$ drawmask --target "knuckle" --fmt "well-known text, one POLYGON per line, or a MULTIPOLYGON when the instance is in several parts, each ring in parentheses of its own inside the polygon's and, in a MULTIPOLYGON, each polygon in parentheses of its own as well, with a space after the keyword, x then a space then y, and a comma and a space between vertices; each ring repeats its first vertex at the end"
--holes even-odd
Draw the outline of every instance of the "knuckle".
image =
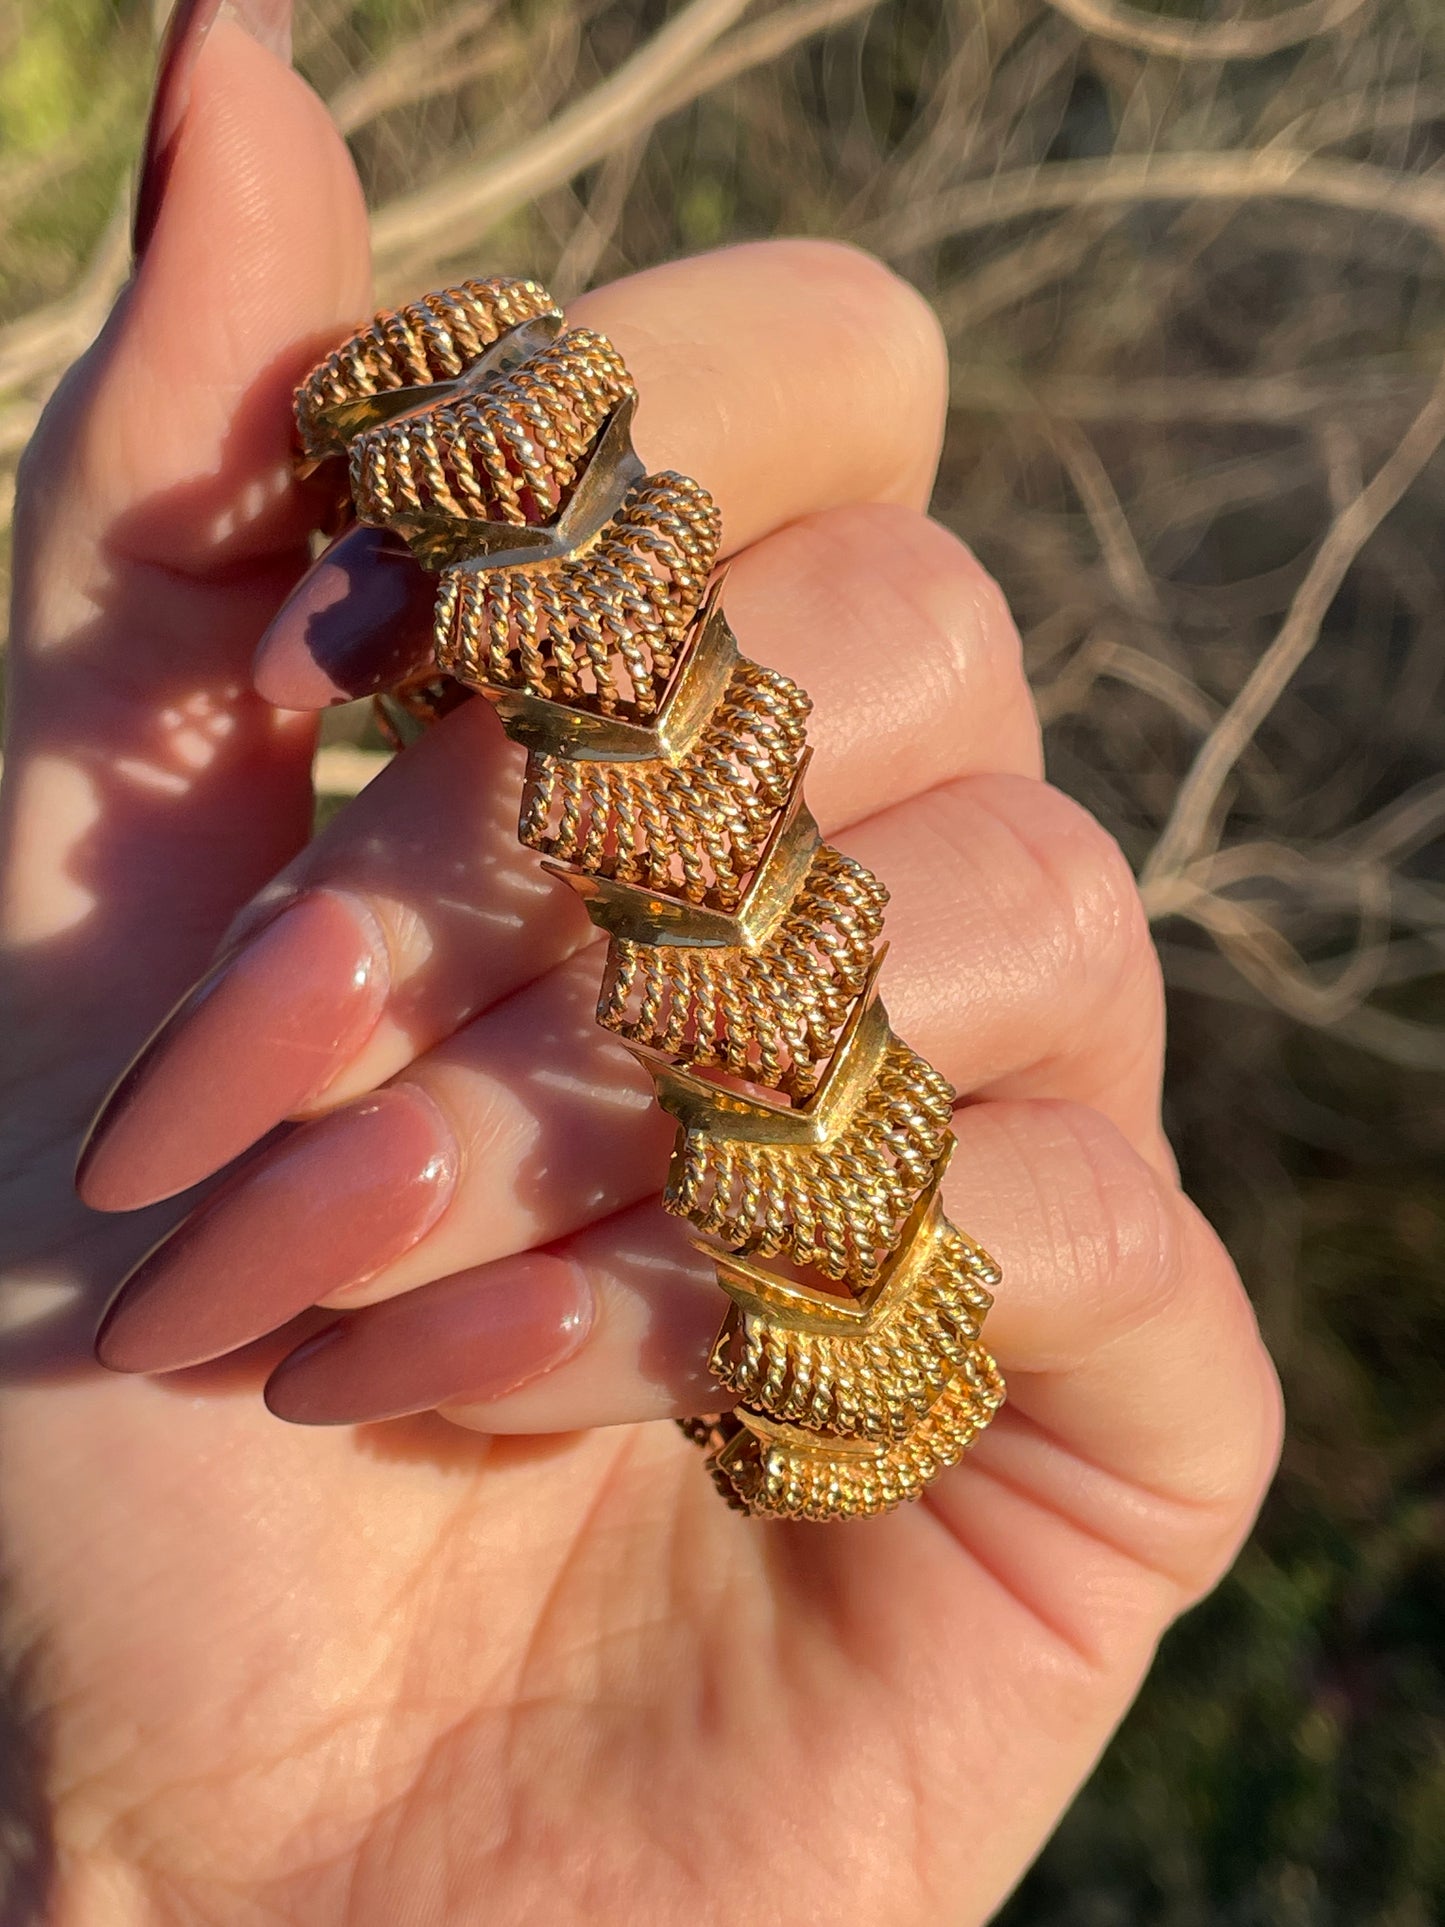
MULTIPOLYGON (((1014 1262, 1052 1291, 1067 1291, 1069 1308, 1065 1332, 1088 1331, 1101 1343, 1165 1316, 1176 1306, 1186 1271, 1178 1199, 1107 1118, 1087 1105, 1064 1099, 995 1100, 959 1114, 955 1128, 961 1137, 975 1140, 975 1157, 997 1172, 1001 1190, 993 1205, 1022 1235, 1018 1249, 1011 1252, 1005 1240, 995 1252, 1007 1278, 1014 1262)), ((1069 1339, 1057 1360, 1047 1350, 1030 1358, 1030 1369, 1069 1369, 1076 1362, 1069 1339)))
POLYGON ((994 1101, 961 1113, 956 1126, 993 1172, 994 1209, 1015 1231, 988 1246, 1031 1304, 1020 1327, 1028 1372, 1048 1377, 1082 1374, 1088 1397, 1103 1402, 1115 1435, 1103 1459, 1125 1481, 1138 1471, 1136 1526, 1147 1520, 1139 1557, 1178 1587, 1180 1607, 1208 1591, 1233 1561, 1273 1473, 1282 1434, 1282 1399, 1247 1294, 1222 1244, 1199 1212, 1136 1153, 1112 1123, 1086 1105, 1057 1100, 994 1101), (1006 1156, 991 1156, 990 1134, 1006 1146, 1006 1156))
POLYGON ((1118 999, 1127 999, 1138 1014, 1141 1036, 1162 1022, 1162 980, 1146 916, 1131 867, 1117 841, 1085 808, 1047 783, 1021 776, 966 776, 953 785, 954 843, 976 851, 996 889, 1007 894, 1008 922, 1029 935, 1031 954, 1043 961, 1075 1023, 1118 999), (979 840, 979 817, 988 823, 987 842, 979 840))
POLYGON ((838 604, 840 615, 864 621, 874 648, 880 633, 916 642, 908 668, 928 680, 931 697, 951 711, 963 702, 1001 712, 1010 706, 1025 712, 1034 733, 1032 701, 1024 673, 1021 641, 1003 593, 966 544, 924 513, 897 502, 876 502, 826 510, 800 520, 773 539, 787 550, 787 565, 808 581, 812 601, 838 604))
POLYGON ((1185 1353, 1184 1371, 1192 1377, 1205 1361, 1191 1358, 1203 1330, 1213 1331, 1207 1354, 1232 1359, 1227 1421, 1212 1425, 1197 1445, 1182 1456, 1171 1484, 1182 1512, 1174 1575, 1191 1599, 1208 1591, 1231 1564, 1271 1477, 1282 1437, 1283 1409, 1279 1386, 1239 1275, 1216 1235, 1194 1206, 1147 1165, 1110 1122, 1087 1106, 1061 1103, 1043 1105, 1061 1157, 1050 1161, 1051 1197, 1042 1201, 1063 1233, 1057 1260, 1073 1281, 1085 1319, 1102 1344, 1117 1336, 1134 1344, 1154 1332, 1160 1371, 1173 1375, 1185 1353))
POLYGON ((1233 1360, 1230 1422, 1213 1427, 1209 1445, 1193 1467, 1189 1496, 1199 1516, 1198 1561, 1192 1580, 1197 1597, 1211 1589, 1232 1562, 1274 1475, 1284 1438, 1285 1412, 1281 1382, 1260 1332, 1254 1308, 1240 1275, 1217 1233, 1188 1199, 1180 1198, 1185 1277, 1191 1297, 1212 1299, 1226 1354, 1233 1360))
POLYGON ((888 396, 915 411, 907 427, 916 438, 921 408, 941 428, 948 397, 948 348, 942 325, 922 294, 877 257, 850 243, 820 239, 791 239, 771 243, 806 286, 811 300, 827 317, 829 325, 856 339, 856 359, 869 366, 873 379, 888 396))
POLYGON ((1061 1255, 1088 1301, 1088 1310, 1102 1333, 1132 1330, 1168 1317, 1175 1310, 1187 1271, 1177 1199, 1108 1119, 1088 1106, 1064 1101, 1044 1103, 1060 1157, 1048 1161, 1056 1173, 1054 1192, 1046 1205, 1063 1247, 1061 1255))

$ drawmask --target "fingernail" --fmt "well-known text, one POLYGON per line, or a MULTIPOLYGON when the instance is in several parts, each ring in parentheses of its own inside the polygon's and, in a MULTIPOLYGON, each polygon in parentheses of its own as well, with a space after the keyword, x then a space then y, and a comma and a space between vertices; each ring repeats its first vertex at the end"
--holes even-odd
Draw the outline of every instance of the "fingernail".
POLYGON ((594 1301, 582 1269, 552 1254, 532 1253, 450 1278, 351 1315, 310 1338, 278 1366, 265 1387, 266 1404, 276 1416, 300 1424, 355 1424, 403 1416, 453 1402, 486 1402, 500 1398, 551 1371, 578 1350, 591 1328, 594 1301))
POLYGON ((418 1242, 438 1219, 453 1193, 460 1159, 451 1131, 433 1101, 416 1087, 399 1086, 360 1101, 298 1129, 217 1191, 130 1275, 107 1314, 95 1345, 100 1362, 119 1372, 159 1372, 201 1363, 252 1342, 336 1290, 374 1275, 418 1242))
POLYGON ((133 255, 138 262, 152 237, 160 212, 191 93, 195 64, 213 25, 224 12, 289 65, 292 0, 177 0, 163 36, 138 179, 133 222, 133 255))
POLYGON ((389 978, 384 938, 365 904, 345 893, 319 890, 298 897, 213 968, 146 1045, 102 1108, 81 1154, 76 1181, 81 1200, 96 1210, 133 1210, 181 1192, 217 1171, 322 1091, 375 1028, 386 998, 389 978))
POLYGON ((375 693, 426 671, 432 662, 436 580, 418 564, 402 541, 388 532, 357 524, 338 537, 303 575, 263 635, 254 660, 253 682, 265 701, 286 709, 312 710, 375 693))

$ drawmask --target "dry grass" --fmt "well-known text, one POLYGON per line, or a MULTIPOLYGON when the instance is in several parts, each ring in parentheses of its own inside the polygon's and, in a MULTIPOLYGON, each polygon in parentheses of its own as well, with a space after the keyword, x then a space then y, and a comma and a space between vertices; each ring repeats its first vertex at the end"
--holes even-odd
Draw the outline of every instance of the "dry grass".
MULTIPOLYGON (((373 200, 380 289, 390 296, 481 266, 537 272, 564 292, 683 250, 784 230, 841 235, 879 250, 934 298, 953 345, 955 409, 937 505, 999 574, 1022 621, 1056 778, 1104 817, 1137 866, 1176 995, 1171 1117, 1190 1173, 1239 1252, 1284 1369, 1296 1421, 1285 1477, 1261 1542, 1220 1602, 1185 1631, 1090 1797, 1016 1905, 1018 1922, 1424 1926, 1445 1908, 1445 1700, 1418 1627, 1445 1619, 1438 1300, 1444 1060, 1445 599, 1439 536, 1445 493, 1445 13, 1436 0, 876 0, 472 0, 319 0, 303 11, 298 56, 348 131, 373 200)), ((0 45, 32 46, 57 14, 92 25, 89 52, 54 56, 52 125, 0 149, 0 460, 10 465, 50 384, 91 331, 123 272, 123 172, 141 109, 147 23, 97 0, 14 1, 0 16, 0 45)))

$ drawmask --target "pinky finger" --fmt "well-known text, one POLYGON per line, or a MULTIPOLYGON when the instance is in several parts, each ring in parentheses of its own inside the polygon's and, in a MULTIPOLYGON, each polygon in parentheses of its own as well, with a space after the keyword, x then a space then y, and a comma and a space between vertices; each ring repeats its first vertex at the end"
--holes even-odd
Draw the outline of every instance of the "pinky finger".
POLYGON ((502 1258, 345 1315, 304 1342, 275 1369, 266 1387, 266 1403, 282 1419, 304 1424, 347 1424, 389 1419, 435 1408, 470 1429, 501 1433, 545 1433, 680 1416, 717 1403, 719 1390, 707 1375, 706 1358, 720 1318, 720 1301, 711 1266, 688 1242, 688 1229, 651 1199, 552 1246, 502 1258))
MULTIPOLYGON (((985 1334, 1011 1382, 1009 1432, 1047 1441, 1050 1465, 1069 1461, 1190 1515, 1247 1516, 1271 1467, 1279 1425, 1277 1389, 1241 1285, 1222 1249, 1195 1210, 1095 1111, 1069 1103, 996 1101, 965 1107, 954 1117, 959 1146, 945 1189, 951 1215, 998 1257, 1005 1279, 985 1334)), ((679 1416, 716 1407, 720 1397, 705 1364, 723 1309, 710 1266, 689 1244, 687 1228, 647 1202, 542 1250, 502 1259, 343 1317, 293 1353, 274 1372, 266 1396, 276 1415, 301 1423, 357 1423, 435 1407, 463 1426, 501 1434, 558 1431, 679 1416)), ((1039 1455, 1003 1441, 987 1453, 1035 1466, 1039 1455)), ((966 1492, 966 1473, 945 1487, 966 1492)))

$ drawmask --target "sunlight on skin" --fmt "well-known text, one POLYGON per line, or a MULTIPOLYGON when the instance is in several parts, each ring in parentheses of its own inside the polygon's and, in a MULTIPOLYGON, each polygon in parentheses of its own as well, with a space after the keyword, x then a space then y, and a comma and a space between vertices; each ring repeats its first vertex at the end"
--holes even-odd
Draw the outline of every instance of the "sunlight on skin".
POLYGON ((245 547, 254 540, 256 531, 273 523, 276 506, 291 497, 294 483, 289 465, 277 463, 269 472, 257 476, 239 492, 234 502, 201 527, 204 545, 218 549, 228 546, 245 547))
POLYGON ((538 1087, 562 1097, 580 1098, 613 1110, 645 1114, 651 1109, 652 1100, 648 1090, 626 1084, 578 1077, 561 1070, 541 1070, 533 1080, 538 1087))
POLYGON ((140 788, 175 797, 185 796, 190 786, 187 777, 174 771, 167 771, 135 758, 119 757, 112 766, 115 772, 140 788))
MULTIPOLYGON (((302 1114, 312 1116, 375 1087, 413 1062, 419 1052, 474 1012, 476 975, 468 960, 492 946, 504 948, 524 936, 539 905, 561 919, 576 915, 575 907, 554 881, 514 855, 509 821, 506 854, 511 863, 487 869, 481 897, 453 897, 439 891, 426 906, 358 886, 370 869, 387 876, 399 871, 398 843, 394 840, 362 839, 356 861, 348 861, 348 874, 358 880, 345 893, 365 903, 384 935, 391 971, 392 997, 364 1047, 302 1114)), ((259 901, 269 905, 294 892, 296 883, 327 877, 324 853, 317 859, 294 866, 292 884, 283 879, 259 901)), ((385 770, 364 793, 369 797, 385 798, 385 770)), ((578 938, 587 939, 591 932, 579 920, 578 938)))
POLYGON ((12 1273, 6 1278, 4 1294, 0 1296, 0 1334, 15 1334, 46 1323, 73 1306, 81 1294, 81 1285, 73 1281, 30 1279, 12 1273))
POLYGON ((446 1419, 470 1431, 506 1437, 523 1437, 555 1430, 560 1399, 579 1424, 604 1427, 669 1420, 731 1403, 708 1376, 702 1361, 721 1324, 713 1266, 685 1248, 672 1258, 636 1261, 625 1282, 609 1277, 594 1278, 595 1308, 593 1328, 583 1349, 545 1378, 491 1402, 448 1401, 440 1408, 446 1419), (637 1287, 645 1268, 650 1268, 656 1289, 649 1295, 637 1287))
POLYGON ((4 919, 6 944, 20 950, 45 942, 81 927, 97 906, 97 896, 74 880, 73 869, 77 852, 101 820, 102 806, 97 783, 86 771, 61 755, 34 755, 19 776, 13 802, 16 861, 44 882, 20 892, 8 891, 4 919))
POLYGON ((234 708, 239 689, 234 685, 213 691, 201 691, 161 710, 155 719, 154 733, 161 738, 160 749, 152 756, 117 755, 107 764, 108 771, 147 791, 179 799, 191 792, 197 779, 205 774, 216 762, 238 730, 234 708))
POLYGON ((527 924, 531 906, 540 898, 544 898, 555 892, 557 884, 543 873, 519 874, 501 880, 509 896, 522 900, 523 907, 511 909, 498 904, 478 904, 474 899, 437 896, 436 903, 438 908, 467 918, 477 926, 503 932, 520 930, 527 924))
POLYGON ((237 727, 234 706, 237 690, 224 688, 216 692, 200 692, 185 701, 162 709, 158 721, 167 736, 169 750, 179 764, 192 773, 200 773, 212 763, 222 747, 235 733, 237 727))

